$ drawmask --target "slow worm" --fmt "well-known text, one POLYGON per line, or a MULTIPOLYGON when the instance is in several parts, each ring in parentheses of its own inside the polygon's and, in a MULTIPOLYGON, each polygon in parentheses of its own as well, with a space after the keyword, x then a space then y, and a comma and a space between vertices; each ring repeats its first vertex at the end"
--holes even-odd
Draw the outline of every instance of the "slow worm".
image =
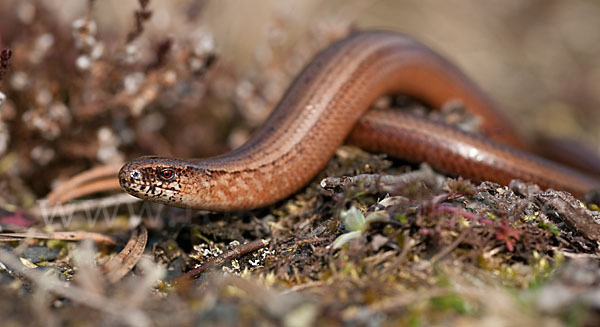
POLYGON ((320 52, 304 69, 289 88, 262 128, 246 143, 235 151, 216 157, 204 159, 184 159, 145 157, 126 163, 120 170, 119 179, 123 189, 135 196, 175 206, 224 211, 249 209, 267 205, 289 196, 307 184, 326 164, 336 149, 346 139, 370 151, 384 152, 411 161, 425 161, 439 170, 477 180, 488 180, 506 185, 512 178, 535 183, 542 187, 566 190, 579 197, 589 190, 600 188, 600 183, 588 176, 520 150, 522 144, 506 119, 476 85, 447 60, 420 43, 404 35, 380 31, 365 31, 348 36, 320 52), (449 100, 459 100, 474 114, 481 117, 484 135, 480 136, 459 131, 452 127, 399 111, 367 110, 378 97, 387 94, 405 94, 418 99, 437 109, 449 100))

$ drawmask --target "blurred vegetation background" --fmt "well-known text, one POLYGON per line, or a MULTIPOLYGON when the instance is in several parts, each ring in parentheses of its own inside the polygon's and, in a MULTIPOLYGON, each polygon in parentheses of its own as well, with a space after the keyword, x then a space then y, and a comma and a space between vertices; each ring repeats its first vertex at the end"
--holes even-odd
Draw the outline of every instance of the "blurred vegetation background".
POLYGON ((240 145, 265 118, 295 75, 315 52, 354 29, 390 29, 411 35, 436 49, 456 63, 499 103, 526 137, 537 133, 578 138, 600 152, 600 64, 600 1, 518 0, 464 1, 459 2, 410 0, 400 1, 274 1, 149 1, 145 9, 136 1, 51 0, 39 1, 5 0, 0 5, 0 46, 13 49, 10 69, 0 86, 7 98, 0 112, 0 181, 4 186, 3 202, 26 204, 48 192, 53 184, 95 164, 120 161, 144 154, 187 156, 204 156, 217 154, 240 145), (135 14, 144 10, 150 13, 137 28, 135 14))
MULTIPOLYGON (((434 1, 405 0, 401 1, 317 1, 273 1, 248 2, 228 1, 183 1, 153 2, 151 6, 157 9, 155 17, 149 22, 154 34, 178 33, 179 15, 188 14, 186 24, 204 27, 211 31, 222 56, 233 62, 240 71, 253 72, 257 53, 274 31, 283 34, 282 46, 290 46, 303 40, 314 26, 329 24, 349 24, 358 29, 390 29, 411 35, 445 54, 454 61, 482 86, 507 111, 521 128, 535 128, 551 133, 578 133, 577 125, 593 135, 600 120, 600 66, 597 61, 600 56, 600 5, 599 1, 507 0, 447 2, 442 0, 434 1), (190 13, 190 6, 198 11, 197 15, 190 13)), ((113 32, 129 28, 131 21, 130 13, 137 4, 133 1, 126 2, 113 0, 96 5, 99 27, 113 32)), ((85 2, 70 0, 60 7, 79 5, 81 13, 85 2)))

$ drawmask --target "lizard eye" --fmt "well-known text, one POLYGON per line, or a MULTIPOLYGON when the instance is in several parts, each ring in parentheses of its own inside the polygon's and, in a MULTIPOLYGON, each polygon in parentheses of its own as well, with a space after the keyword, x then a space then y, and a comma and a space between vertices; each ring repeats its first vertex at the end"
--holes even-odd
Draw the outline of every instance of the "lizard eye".
POLYGON ((174 178, 175 174, 172 169, 165 168, 160 171, 159 174, 160 179, 164 180, 165 181, 170 181, 174 178))

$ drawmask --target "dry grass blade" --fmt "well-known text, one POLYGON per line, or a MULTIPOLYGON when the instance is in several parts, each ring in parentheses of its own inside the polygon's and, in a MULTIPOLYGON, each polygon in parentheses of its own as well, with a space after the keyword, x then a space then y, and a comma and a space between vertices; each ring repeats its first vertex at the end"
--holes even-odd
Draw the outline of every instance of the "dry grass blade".
POLYGON ((69 190, 64 190, 64 192, 59 194, 53 195, 53 198, 48 197, 49 203, 62 203, 88 195, 96 193, 121 190, 119 183, 119 181, 116 177, 112 176, 85 184, 81 185, 69 190))
POLYGON ((85 239, 89 239, 95 242, 99 243, 116 244, 116 239, 113 237, 99 233, 79 231, 60 232, 44 233, 39 232, 23 233, 0 233, 0 237, 12 238, 13 241, 22 239, 26 238, 39 239, 60 240, 73 241, 80 241, 85 239))
MULTIPOLYGON (((117 165, 106 165, 97 167, 83 172, 74 176, 65 182, 62 183, 46 196, 51 203, 63 202, 67 199, 73 198, 76 189, 80 188, 82 185, 86 185, 98 180, 112 180, 116 180, 121 164, 117 165)), ((108 187, 115 185, 107 183, 102 186, 108 187)), ((94 191, 98 193, 98 190, 94 191)), ((86 194, 81 194, 81 196, 86 194)), ((108 190, 114 189, 112 188, 108 190)))
POLYGON ((147 243, 148 237, 147 229, 142 225, 135 229, 126 245, 120 253, 104 265, 102 269, 104 270, 106 277, 109 282, 114 283, 118 281, 124 277, 139 261, 147 243))
POLYGON ((21 239, 19 238, 15 238, 7 237, 3 237, 5 238, 0 238, 0 242, 7 242, 18 241, 21 239))
POLYGON ((368 308, 374 312, 392 312, 400 310, 410 305, 430 299, 436 297, 451 294, 450 290, 439 288, 433 288, 425 291, 411 292, 406 292, 399 296, 391 297, 375 302, 369 305, 368 308))
POLYGON ((128 308, 120 301, 115 301, 100 294, 94 293, 51 277, 36 269, 28 269, 20 262, 19 258, 7 251, 0 249, 0 262, 9 267, 26 278, 47 290, 80 304, 100 311, 118 317, 124 325, 131 326, 150 326, 150 321, 147 315, 142 311, 136 308, 128 308))
POLYGON ((451 252, 456 248, 464 241, 468 234, 469 230, 467 229, 466 229, 449 245, 433 256, 430 261, 430 264, 433 264, 439 260, 443 258, 451 252))
POLYGON ((79 201, 74 203, 70 203, 62 205, 48 206, 48 202, 41 202, 35 207, 28 211, 30 214, 39 220, 44 219, 48 225, 49 218, 60 217, 71 217, 74 213, 83 211, 88 212, 95 209, 103 207, 111 207, 138 202, 142 200, 125 193, 121 193, 102 198, 79 201))

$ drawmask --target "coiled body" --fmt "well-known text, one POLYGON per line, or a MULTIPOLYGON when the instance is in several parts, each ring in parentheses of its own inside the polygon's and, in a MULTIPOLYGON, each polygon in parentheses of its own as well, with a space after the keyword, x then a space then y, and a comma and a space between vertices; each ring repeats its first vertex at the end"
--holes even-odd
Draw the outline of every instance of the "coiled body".
POLYGON ((319 172, 352 131, 350 141, 368 150, 384 151, 407 160, 429 162, 432 166, 450 173, 478 180, 489 180, 505 184, 513 178, 569 191, 577 195, 599 186, 598 182, 574 171, 518 150, 522 145, 507 121, 476 86, 450 62, 411 38, 391 32, 370 31, 355 34, 337 42, 318 54, 295 80, 264 125, 249 142, 231 153, 209 159, 180 159, 145 157, 126 163, 119 174, 121 186, 135 196, 177 206, 211 210, 241 210, 267 205, 290 195, 306 184, 319 172), (390 93, 411 95, 436 108, 450 100, 459 100, 471 111, 482 118, 485 137, 476 136, 400 112, 366 111, 378 97, 390 93))

